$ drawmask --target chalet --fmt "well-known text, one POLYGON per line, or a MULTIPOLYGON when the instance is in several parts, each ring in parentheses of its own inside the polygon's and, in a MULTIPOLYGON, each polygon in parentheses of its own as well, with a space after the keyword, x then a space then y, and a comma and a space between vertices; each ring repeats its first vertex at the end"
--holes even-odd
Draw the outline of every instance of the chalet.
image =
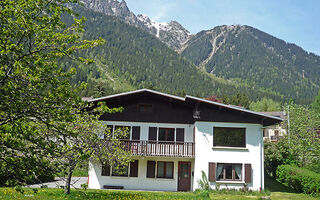
POLYGON ((110 107, 124 107, 124 112, 113 114, 105 114, 100 118, 113 130, 119 127, 127 127, 130 131, 130 138, 123 143, 129 143, 134 160, 128 167, 125 173, 121 175, 113 172, 112 167, 91 163, 89 173, 89 188, 95 189, 112 188, 122 188, 132 190, 188 191, 197 189, 203 171, 207 174, 210 184, 214 189, 217 184, 222 188, 236 188, 247 187, 253 190, 259 190, 264 188, 263 127, 272 125, 281 122, 281 118, 267 115, 191 96, 179 97, 147 89, 133 91, 89 100, 89 102, 96 103, 103 101, 110 107))

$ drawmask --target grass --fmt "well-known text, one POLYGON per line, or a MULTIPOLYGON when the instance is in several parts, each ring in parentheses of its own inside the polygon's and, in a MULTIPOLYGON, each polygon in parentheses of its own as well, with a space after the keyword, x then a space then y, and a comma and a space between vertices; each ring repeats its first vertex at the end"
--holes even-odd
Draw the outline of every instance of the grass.
POLYGON ((265 175, 265 183, 266 191, 261 193, 257 192, 242 192, 231 190, 214 191, 210 192, 208 198, 208 193, 204 191, 194 192, 162 192, 140 191, 133 191, 101 190, 71 190, 71 195, 65 195, 62 189, 38 189, 24 188, 24 193, 17 192, 14 188, 0 188, 0 200, 7 200, 16 199, 19 200, 40 200, 47 199, 62 200, 99 199, 107 199, 128 200, 133 199, 142 200, 153 199, 157 200, 172 199, 206 199, 221 200, 245 200, 266 199, 270 198, 273 200, 296 200, 294 199, 313 200, 320 199, 320 196, 314 197, 305 194, 297 193, 289 188, 279 183, 271 177, 265 175))
POLYGON ((161 200, 170 199, 185 199, 189 200, 196 199, 204 199, 201 194, 197 194, 189 192, 158 192, 136 191, 127 191, 105 190, 71 190, 71 195, 65 195, 62 189, 38 189, 36 194, 33 189, 23 189, 25 190, 24 194, 19 193, 12 188, 0 188, 0 200, 9 200, 13 199, 20 200, 36 200, 51 199, 60 200, 65 199, 69 200, 92 199, 98 199, 123 200, 138 199, 136 200, 157 199, 161 200))

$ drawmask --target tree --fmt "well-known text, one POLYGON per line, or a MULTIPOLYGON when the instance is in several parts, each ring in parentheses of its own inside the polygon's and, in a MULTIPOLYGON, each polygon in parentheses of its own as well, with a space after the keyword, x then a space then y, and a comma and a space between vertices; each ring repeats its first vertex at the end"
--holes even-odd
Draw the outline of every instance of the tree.
MULTIPOLYGON (((102 145, 99 152, 94 144, 98 144, 99 140, 91 128, 99 123, 95 115, 104 112, 114 112, 115 110, 101 106, 100 110, 90 114, 86 113, 87 104, 82 101, 76 94, 83 89, 84 85, 75 88, 70 85, 69 79, 76 70, 64 71, 59 65, 59 60, 68 59, 74 62, 81 62, 89 65, 93 60, 75 56, 76 52, 103 44, 104 40, 81 40, 84 18, 79 19, 73 18, 73 23, 68 24, 61 22, 61 14, 73 16, 77 15, 66 5, 79 2, 75 0, 53 0, 49 1, 37 0, 5 0, 0 2, 0 116, 0 151, 1 169, 5 167, 9 169, 8 179, 4 181, 6 185, 22 185, 42 174, 36 169, 43 164, 49 169, 61 169, 61 163, 68 163, 69 176, 73 175, 72 170, 78 161, 87 159, 90 155, 94 157, 95 153, 110 152, 109 146, 102 145), (30 158, 34 162, 24 162, 30 158), (71 154, 75 149, 78 154, 71 154), (19 165, 16 163, 24 163, 19 165)), ((109 144, 119 146, 117 142, 110 140, 109 144)), ((122 150, 114 151, 115 156, 122 150)), ((103 132, 103 127, 99 126, 103 132)), ((71 190, 66 190, 67 194, 71 190)))
POLYGON ((274 176, 277 166, 284 164, 296 165, 297 166, 307 168, 318 173, 320 172, 320 167, 319 162, 320 156, 320 139, 319 135, 320 119, 320 114, 315 112, 306 106, 298 105, 291 103, 286 108, 286 112, 289 116, 289 119, 283 122, 283 127, 288 127, 288 131, 286 135, 277 143, 265 143, 265 164, 267 172, 274 176), (289 120, 290 126, 288 123, 289 120))
POLYGON ((248 109, 250 104, 250 100, 248 96, 246 94, 237 92, 235 95, 229 97, 225 95, 223 97, 223 103, 228 104, 244 107, 244 108, 248 109))
POLYGON ((281 109, 280 103, 276 102, 271 99, 267 98, 262 98, 260 101, 252 102, 249 107, 249 109, 258 112, 265 112, 276 111, 280 111, 281 109))
POLYGON ((320 89, 319 92, 312 104, 312 108, 315 112, 320 113, 320 89))

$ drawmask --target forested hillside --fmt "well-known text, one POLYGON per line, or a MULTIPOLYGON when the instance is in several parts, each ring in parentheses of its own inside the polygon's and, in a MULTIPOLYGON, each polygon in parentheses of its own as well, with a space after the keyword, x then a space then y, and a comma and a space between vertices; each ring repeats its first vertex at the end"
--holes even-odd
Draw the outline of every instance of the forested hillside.
MULTIPOLYGON (((106 40, 106 44, 97 48, 86 50, 83 54, 94 59, 96 63, 92 65, 82 65, 74 66, 78 69, 77 74, 72 80, 73 83, 88 82, 88 89, 82 92, 82 96, 100 96, 121 91, 130 90, 137 88, 152 87, 155 89, 173 94, 182 95, 185 93, 203 97, 214 95, 220 96, 233 94, 239 91, 247 94, 252 99, 260 98, 263 96, 268 96, 277 100, 281 100, 281 95, 258 88, 252 88, 245 84, 239 84, 219 78, 197 69, 197 67, 190 62, 184 59, 174 51, 170 49, 156 38, 142 30, 124 23, 115 18, 80 7, 73 8, 79 15, 87 18, 85 25, 85 31, 83 38, 91 39, 100 37, 106 40)), ((64 69, 68 69, 74 65, 64 60, 63 65, 64 69)), ((64 18, 67 21, 71 20, 64 18)))
POLYGON ((208 72, 228 80, 237 80, 238 82, 245 83, 254 88, 258 86, 265 88, 271 91, 276 91, 282 94, 287 98, 291 98, 295 100, 299 103, 310 103, 314 98, 319 90, 320 80, 320 57, 305 51, 294 44, 287 43, 268 34, 251 27, 235 25, 236 26, 220 26, 208 31, 203 31, 194 36, 185 46, 181 54, 187 59, 208 72))

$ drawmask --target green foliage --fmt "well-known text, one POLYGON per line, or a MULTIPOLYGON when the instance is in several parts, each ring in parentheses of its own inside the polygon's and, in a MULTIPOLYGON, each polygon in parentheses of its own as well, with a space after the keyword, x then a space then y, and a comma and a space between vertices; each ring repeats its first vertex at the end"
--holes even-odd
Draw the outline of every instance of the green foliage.
POLYGON ((202 175, 202 179, 198 181, 199 187, 199 189, 208 191, 211 190, 210 184, 207 177, 206 173, 203 171, 201 171, 202 175))
POLYGON ((228 104, 244 107, 244 108, 248 109, 250 104, 250 100, 248 96, 244 93, 237 92, 235 95, 229 97, 227 96, 223 96, 223 103, 228 104))
POLYGON ((320 194, 320 174, 313 172, 309 170, 289 165, 282 165, 278 167, 277 172, 277 180, 287 186, 295 190, 309 194, 320 194))
POLYGON ((0 162, 0 186, 14 186, 18 183, 32 184, 51 181, 54 179, 55 167, 45 158, 41 158, 34 156, 18 156, 20 157, 4 158, 11 161, 4 162, 0 162), (32 171, 31 169, 32 166, 32 171))
POLYGON ((265 160, 265 168, 267 173, 273 176, 277 175, 276 174, 276 170, 279 165, 294 165, 305 168, 320 173, 320 166, 319 162, 320 158, 320 139, 318 134, 318 130, 320 126, 320 115, 312 110, 305 106, 290 103, 286 108, 286 112, 290 122, 290 126, 288 124, 287 120, 283 122, 282 127, 290 127, 288 131, 287 129, 287 134, 276 143, 269 142, 265 143, 265 152, 264 156, 265 160))
POLYGON ((320 89, 319 92, 317 96, 315 98, 312 104, 312 108, 316 113, 320 113, 320 89))
POLYGON ((91 157, 93 161, 103 161, 127 163, 130 155, 121 146, 120 142, 112 137, 108 131, 106 125, 99 121, 99 116, 105 112, 112 113, 121 111, 122 109, 110 109, 104 105, 99 105, 92 110, 95 115, 85 112, 88 105, 82 101, 78 95, 85 87, 81 83, 79 87, 71 86, 69 79, 75 72, 74 68, 65 68, 57 64, 62 60, 72 63, 87 65, 92 63, 92 59, 85 59, 83 54, 79 53, 89 48, 98 46, 104 43, 103 39, 92 38, 88 40, 83 39, 84 24, 84 18, 76 19, 74 13, 67 5, 79 2, 75 0, 54 0, 50 1, 36 0, 6 0, 0 2, 0 36, 1 51, 0 64, 0 139, 1 176, 3 171, 9 173, 2 176, 1 184, 12 185, 23 185, 35 180, 40 181, 52 176, 51 169, 63 172, 68 175, 66 186, 66 193, 70 193, 70 181, 73 171, 81 162, 86 161, 91 157), (69 16, 69 21, 65 23, 61 21, 61 15, 69 16), (106 135, 106 140, 101 140, 101 135, 106 135))
MULTIPOLYGON (((320 57, 314 54, 306 52, 301 48, 293 44, 287 43, 270 35, 249 26, 234 26, 233 28, 225 26, 219 26, 207 32, 203 31, 197 34, 187 42, 187 46, 182 53, 183 56, 198 66, 204 68, 208 72, 212 73, 227 80, 239 80, 239 82, 247 84, 253 88, 261 87, 271 91, 278 92, 284 95, 286 99, 292 98, 297 102, 302 104, 311 103, 319 90, 320 80, 319 71, 320 61, 320 57), (211 44, 214 40, 216 46, 214 56, 209 57, 210 53, 213 49, 211 44), (303 74, 304 69, 304 78, 303 74)), ((283 99, 273 99, 280 102, 283 99)))
POLYGON ((253 102, 252 101, 249 107, 251 111, 252 110, 258 112, 265 112, 276 111, 280 111, 281 109, 280 103, 276 102, 271 99, 267 98, 263 98, 259 101, 253 102))
MULTIPOLYGON (((320 113, 317 113, 313 110, 306 106, 298 105, 290 103, 288 107, 286 107, 290 122, 289 131, 290 135, 287 134, 283 140, 289 141, 288 148, 293 160, 295 160, 299 167, 307 168, 311 170, 319 170, 320 150, 320 139, 318 131, 320 126, 320 113), (318 166, 315 169, 314 166, 318 166)), ((288 127, 288 121, 284 121, 283 127, 288 127)), ((320 171, 316 171, 319 173, 320 171)))

